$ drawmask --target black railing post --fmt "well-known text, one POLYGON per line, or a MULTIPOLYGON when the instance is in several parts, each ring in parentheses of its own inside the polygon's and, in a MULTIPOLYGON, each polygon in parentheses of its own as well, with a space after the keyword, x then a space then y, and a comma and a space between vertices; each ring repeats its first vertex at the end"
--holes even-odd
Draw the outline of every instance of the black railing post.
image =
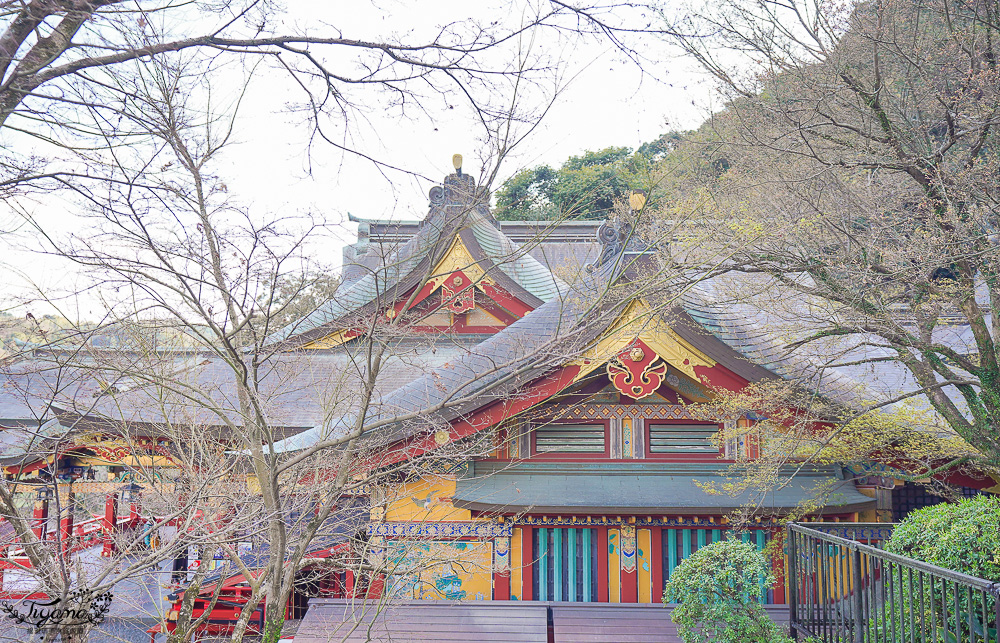
MULTIPOLYGON (((1000 584, 916 560, 822 530, 845 532, 856 538, 859 528, 872 529, 870 540, 886 540, 874 530, 888 530, 891 526, 830 523, 789 524, 787 530, 789 627, 791 636, 816 637, 825 642, 871 643, 876 640, 899 643, 900 632, 906 641, 915 640, 918 633, 922 642, 928 634, 937 639, 942 632, 951 640, 970 641, 977 637, 978 621, 985 625, 991 618, 996 631, 1000 631, 1000 584), (854 597, 847 596, 848 573, 842 565, 842 555, 828 556, 828 548, 850 552, 854 597), (975 607, 973 595, 983 596, 982 612, 975 607), (962 610, 962 600, 968 600, 967 612, 962 610), (987 602, 992 599, 994 603, 991 616, 987 602), (849 605, 853 618, 844 618, 849 605)), ((1000 643, 989 636, 989 643, 1000 643)))
POLYGON ((793 529, 795 523, 789 523, 786 528, 787 532, 786 538, 788 553, 788 582, 789 594, 788 598, 789 604, 789 625, 790 635, 793 640, 798 640, 797 631, 797 625, 798 583, 797 554, 795 540, 795 535, 793 529))
POLYGON ((861 553, 858 548, 853 548, 852 562, 854 581, 854 598, 853 602, 854 612, 854 624, 853 643, 864 643, 866 620, 864 617, 864 604, 862 590, 862 576, 861 553))
POLYGON ((1000 583, 994 583, 992 587, 992 594, 994 599, 995 613, 995 626, 998 639, 1000 641, 1000 583))

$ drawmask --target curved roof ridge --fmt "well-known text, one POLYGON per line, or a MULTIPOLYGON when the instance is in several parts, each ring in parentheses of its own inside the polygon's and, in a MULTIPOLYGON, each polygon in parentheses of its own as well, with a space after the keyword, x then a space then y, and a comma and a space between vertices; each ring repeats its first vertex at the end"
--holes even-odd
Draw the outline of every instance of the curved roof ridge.
POLYGON ((394 288, 405 277, 414 271, 432 248, 440 242, 447 220, 443 212, 432 210, 424 222, 419 233, 405 243, 386 255, 379 265, 364 265, 365 274, 349 282, 342 282, 332 298, 301 319, 286 326, 269 337, 268 342, 279 342, 309 333, 359 310, 394 288))
MULTIPOLYGON (((573 352, 562 344, 568 341, 586 342, 592 340, 595 328, 580 328, 581 310, 593 303, 591 292, 566 286, 554 297, 529 314, 493 335, 457 359, 432 369, 400 387, 381 396, 384 401, 371 411, 371 422, 420 409, 428 409, 443 405, 441 409, 388 430, 382 438, 388 441, 401 439, 448 421, 510 394, 548 369, 565 361, 566 355, 573 352), (455 405, 448 406, 448 400, 458 400, 455 405)), ((350 426, 355 418, 351 415, 338 418, 333 424, 319 425, 296 435, 274 443, 276 452, 300 450, 334 435, 350 426)))
POLYGON ((775 285, 767 283, 759 276, 728 273, 720 276, 702 280, 681 298, 681 307, 707 332, 749 361, 786 380, 800 383, 833 402, 851 407, 868 398, 887 398, 882 388, 890 389, 905 379, 905 374, 884 364, 879 365, 878 374, 862 374, 857 367, 841 367, 838 363, 858 350, 857 342, 833 337, 820 347, 790 348, 795 340, 812 332, 809 326, 801 324, 800 319, 809 317, 808 307, 801 300, 803 295, 782 289, 781 311, 772 310, 776 304, 769 305, 745 294, 759 290, 763 292, 775 285), (735 298, 728 292, 734 285, 743 295, 735 298), (786 309, 802 316, 794 318, 786 309))
POLYGON ((556 296, 565 285, 543 265, 528 254, 527 250, 504 235, 489 211, 485 190, 476 187, 472 176, 453 174, 446 177, 442 185, 434 186, 429 192, 430 210, 415 236, 382 257, 366 255, 353 265, 362 269, 364 274, 341 284, 334 296, 311 313, 275 332, 267 340, 272 343, 298 339, 305 343, 335 330, 330 325, 350 315, 366 312, 380 301, 384 304, 419 284, 422 276, 434 266, 430 264, 450 247, 456 236, 462 239, 475 262, 485 261, 491 265, 486 266, 501 286, 534 308, 556 296))
POLYGON ((530 255, 527 248, 507 237, 496 224, 492 216, 474 209, 470 214, 468 227, 482 252, 498 269, 519 287, 542 302, 546 302, 555 297, 566 288, 566 283, 557 277, 544 265, 530 255))

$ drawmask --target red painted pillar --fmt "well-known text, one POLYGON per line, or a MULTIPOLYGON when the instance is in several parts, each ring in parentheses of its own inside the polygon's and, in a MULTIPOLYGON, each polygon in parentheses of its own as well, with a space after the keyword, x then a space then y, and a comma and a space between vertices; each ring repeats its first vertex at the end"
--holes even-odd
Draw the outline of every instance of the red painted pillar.
POLYGON ((650 528, 651 537, 649 558, 651 566, 651 577, 652 591, 651 598, 653 603, 660 603, 664 592, 663 565, 663 550, 662 545, 663 529, 655 526, 650 528))
MULTIPOLYGON (((786 604, 785 591, 785 586, 786 580, 784 547, 782 546, 772 550, 772 568, 773 574, 776 580, 773 590, 773 604, 786 604)), ((784 530, 779 528, 772 531, 771 535, 773 540, 777 540, 784 546, 784 530)))
POLYGON ((494 574, 494 600, 510 600, 510 571, 505 572, 499 572, 494 574))
POLYGON ((73 534, 73 516, 71 510, 67 515, 62 518, 60 522, 60 530, 62 545, 62 549, 64 553, 68 553, 72 547, 74 535, 73 534))
POLYGON ((383 574, 379 574, 374 577, 366 590, 366 598, 371 599, 380 599, 384 590, 385 581, 385 577, 383 574))
POLYGON ((501 574, 501 573, 494 574, 494 591, 493 600, 510 600, 510 572, 501 574))
POLYGON ((49 489, 46 487, 38 492, 33 510, 33 521, 35 525, 32 530, 40 540, 45 540, 48 516, 49 512, 49 489))
POLYGON ((117 492, 110 492, 106 497, 104 514, 102 522, 103 542, 102 557, 110 557, 115 553, 116 547, 114 538, 117 522, 117 517, 118 499, 117 492))
POLYGON ((350 598, 356 598, 355 593, 355 584, 354 571, 348 570, 345 574, 345 597, 350 598))
POLYGON ((71 551, 73 543, 74 507, 74 494, 71 489, 66 495, 66 499, 65 506, 62 507, 62 515, 60 518, 60 535, 62 552, 65 554, 71 551))
POLYGON ((598 527, 598 568, 595 572, 598 579, 598 591, 596 599, 597 602, 609 602, 609 567, 608 556, 609 552, 608 535, 608 527, 598 527))
POLYGON ((628 571, 623 569, 621 573, 620 590, 621 593, 620 598, 621 603, 637 603, 637 574, 635 569, 628 571))
POLYGON ((621 552, 620 599, 621 603, 636 603, 638 599, 637 592, 638 588, 637 573, 638 557, 636 528, 632 525, 622 525, 620 532, 621 552))
POLYGON ((498 571, 494 573, 493 580, 493 600, 510 600, 510 573, 509 569, 506 571, 498 571))

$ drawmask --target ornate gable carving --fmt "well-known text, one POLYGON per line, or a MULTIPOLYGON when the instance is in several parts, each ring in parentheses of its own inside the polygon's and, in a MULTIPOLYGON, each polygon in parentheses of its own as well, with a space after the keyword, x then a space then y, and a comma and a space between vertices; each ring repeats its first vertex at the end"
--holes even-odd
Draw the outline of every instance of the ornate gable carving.
POLYGON ((662 384, 666 376, 667 366, 653 350, 640 339, 636 340, 606 363, 607 374, 613 385, 623 394, 636 400, 644 398, 654 393, 662 384))
POLYGON ((639 299, 629 304, 608 331, 580 358, 570 363, 581 366, 576 379, 581 379, 603 365, 608 364, 609 377, 618 389, 630 397, 635 396, 615 382, 615 377, 623 368, 632 376, 620 375, 623 387, 641 386, 634 393, 643 393, 643 397, 654 391, 644 392, 646 385, 642 383, 643 373, 651 382, 658 377, 660 385, 667 376, 666 368, 661 372, 656 363, 657 357, 677 371, 695 381, 700 381, 694 369, 699 366, 710 368, 716 365, 715 361, 684 340, 658 318, 649 306, 639 299), (633 348, 640 348, 643 356, 640 360, 631 359, 633 348))

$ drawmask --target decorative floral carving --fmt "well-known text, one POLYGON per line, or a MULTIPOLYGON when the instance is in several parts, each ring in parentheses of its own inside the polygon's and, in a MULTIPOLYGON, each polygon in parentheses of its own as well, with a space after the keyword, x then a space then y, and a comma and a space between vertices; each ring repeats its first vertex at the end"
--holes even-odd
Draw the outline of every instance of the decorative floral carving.
POLYGON ((442 305, 454 314, 466 312, 475 308, 474 288, 468 287, 460 292, 456 292, 462 281, 460 277, 455 277, 457 282, 455 291, 447 285, 443 285, 441 289, 442 305))
POLYGON ((621 565, 624 572, 634 572, 636 569, 636 530, 634 526, 630 525, 623 525, 621 529, 621 565))
POLYGON ((667 372, 667 364, 641 340, 637 339, 607 363, 607 371, 609 378, 615 387, 623 394, 637 400, 646 397, 654 392, 662 385, 667 372))
POLYGON ((510 537, 499 537, 494 540, 494 552, 495 556, 494 569, 495 573, 507 573, 510 569, 510 537))
POLYGON ((371 523, 366 530, 370 536, 379 536, 391 539, 424 538, 428 539, 476 537, 486 539, 503 537, 510 538, 513 534, 513 523, 450 521, 420 523, 404 522, 371 523))

